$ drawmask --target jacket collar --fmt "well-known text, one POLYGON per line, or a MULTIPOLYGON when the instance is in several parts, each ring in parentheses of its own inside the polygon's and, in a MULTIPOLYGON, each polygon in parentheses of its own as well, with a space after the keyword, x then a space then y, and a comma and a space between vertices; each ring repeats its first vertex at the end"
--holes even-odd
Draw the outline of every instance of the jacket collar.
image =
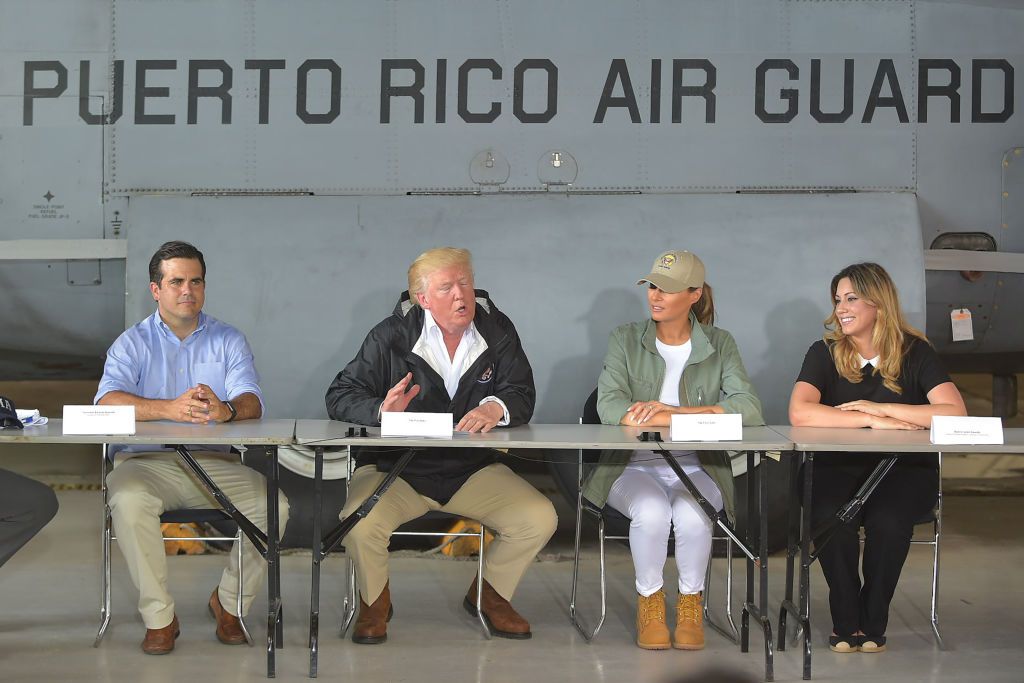
MULTIPOLYGON (((691 328, 691 352, 687 364, 700 362, 708 358, 715 351, 702 327, 691 310, 689 317, 691 328)), ((658 354, 656 343, 656 325, 653 320, 647 319, 642 337, 642 345, 649 352, 656 355, 658 354)))

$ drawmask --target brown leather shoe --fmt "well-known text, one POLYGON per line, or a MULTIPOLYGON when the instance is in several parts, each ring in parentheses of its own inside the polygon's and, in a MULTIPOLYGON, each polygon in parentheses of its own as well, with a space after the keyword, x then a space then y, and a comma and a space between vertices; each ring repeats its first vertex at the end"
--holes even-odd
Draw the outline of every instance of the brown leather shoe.
MULTIPOLYGON (((484 579, 481 601, 481 609, 485 622, 493 635, 511 639, 528 639, 532 636, 529 623, 512 608, 511 604, 500 595, 488 582, 484 579)), ((478 613, 476 607, 477 583, 475 578, 463 602, 465 608, 472 616, 476 617, 478 613)))
POLYGON ((143 652, 150 655, 162 655, 171 652, 174 648, 175 640, 180 634, 179 623, 176 614, 169 625, 165 627, 157 629, 147 629, 145 637, 141 644, 143 652))
POLYGON ((219 590, 215 588, 208 603, 210 615, 216 620, 216 637, 222 644, 235 645, 242 644, 247 642, 239 617, 229 614, 223 607, 219 599, 219 590))
POLYGON ((387 638, 387 623, 393 615, 393 610, 390 598, 389 583, 386 583, 381 593, 372 605, 367 605, 360 594, 360 611, 353 630, 352 641, 361 644, 377 644, 385 642, 387 638))

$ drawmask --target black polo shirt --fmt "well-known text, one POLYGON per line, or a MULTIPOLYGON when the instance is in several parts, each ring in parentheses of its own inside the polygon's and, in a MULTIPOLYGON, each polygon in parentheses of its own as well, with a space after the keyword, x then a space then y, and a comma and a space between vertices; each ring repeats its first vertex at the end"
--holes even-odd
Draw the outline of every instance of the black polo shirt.
MULTIPOLYGON (((903 393, 894 392, 884 385, 882 377, 870 363, 861 368, 862 378, 859 383, 852 383, 839 374, 831 355, 829 347, 823 339, 815 342, 807 352, 797 380, 810 384, 820 391, 822 404, 834 407, 850 401, 865 400, 881 403, 896 403, 919 405, 928 403, 927 394, 938 385, 951 381, 932 346, 919 338, 908 336, 898 381, 903 393)), ((929 454, 908 454, 900 458, 900 464, 934 464, 936 458, 929 454)), ((829 456, 828 461, 849 463, 852 459, 829 456)), ((855 459, 863 462, 863 455, 855 459)))

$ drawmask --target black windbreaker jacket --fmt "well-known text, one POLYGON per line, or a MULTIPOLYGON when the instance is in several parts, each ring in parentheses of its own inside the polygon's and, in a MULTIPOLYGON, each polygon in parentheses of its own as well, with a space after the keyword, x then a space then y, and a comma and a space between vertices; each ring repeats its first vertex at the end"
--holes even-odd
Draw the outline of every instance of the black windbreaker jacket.
MULTIPOLYGON (((532 416, 536 397, 532 371, 513 324, 490 300, 487 292, 477 289, 474 321, 477 331, 487 343, 487 348, 462 376, 454 397, 449 399, 443 380, 424 359, 411 351, 423 331, 424 311, 410 301, 408 292, 404 292, 391 315, 370 331, 357 354, 335 378, 326 392, 327 413, 333 419, 371 426, 380 425, 378 411, 387 392, 410 371, 421 390, 406 409, 413 412, 452 412, 456 423, 487 396, 499 397, 508 408, 511 426, 527 423, 532 416)), ((403 471, 402 477, 421 493, 444 504, 471 474, 496 461, 496 451, 474 448, 437 448, 418 453, 403 471)), ((389 471, 402 453, 394 448, 356 448, 353 453, 359 466, 375 463, 380 471, 389 471)))

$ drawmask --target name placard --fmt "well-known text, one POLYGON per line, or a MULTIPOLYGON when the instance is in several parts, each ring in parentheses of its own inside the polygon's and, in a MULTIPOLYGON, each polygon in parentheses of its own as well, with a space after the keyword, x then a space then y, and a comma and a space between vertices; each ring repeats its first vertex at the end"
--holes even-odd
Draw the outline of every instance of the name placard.
POLYGON ((398 412, 383 412, 381 416, 381 437, 409 437, 452 438, 454 421, 452 413, 398 412))
POLYGON ((719 441, 742 440, 742 414, 675 414, 671 416, 670 431, 670 441, 719 441))
POLYGON ((930 443, 935 444, 1004 444, 1002 420, 997 417, 932 416, 930 432, 930 443))
POLYGON ((130 405, 66 405, 63 409, 62 431, 66 435, 132 435, 136 434, 135 415, 135 407, 130 405))

